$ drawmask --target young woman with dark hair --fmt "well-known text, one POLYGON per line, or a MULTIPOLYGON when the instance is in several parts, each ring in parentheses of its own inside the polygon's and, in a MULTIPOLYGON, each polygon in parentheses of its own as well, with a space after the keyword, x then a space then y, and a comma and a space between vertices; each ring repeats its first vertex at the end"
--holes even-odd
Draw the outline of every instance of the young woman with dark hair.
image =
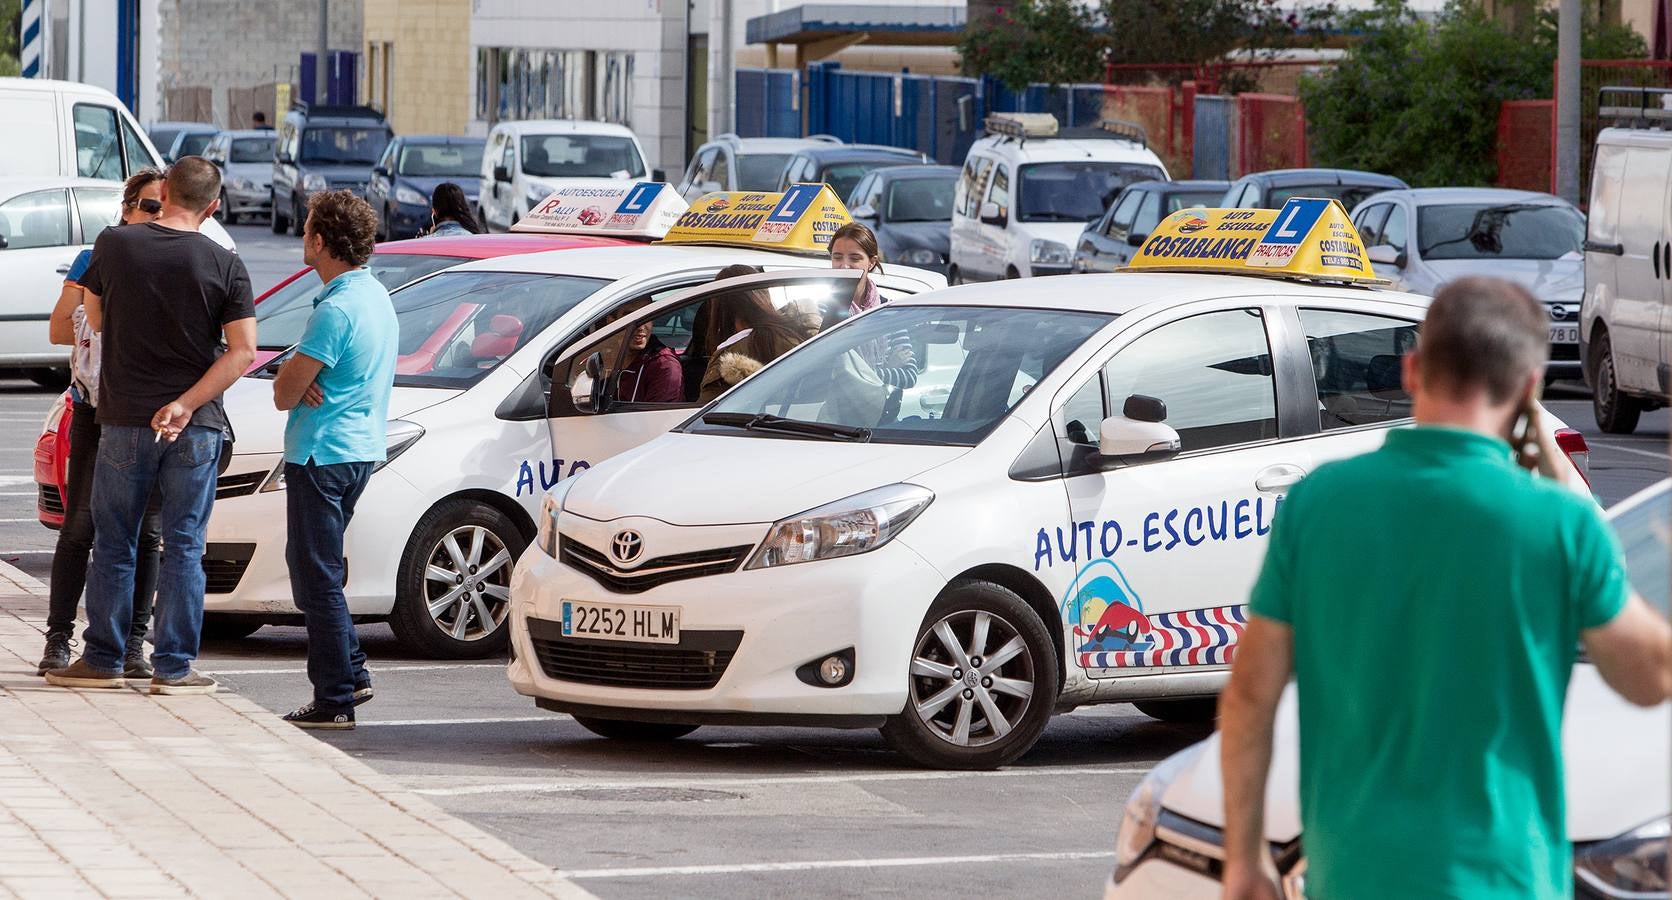
POLYGON ((426 236, 455 236, 465 234, 479 234, 484 231, 472 213, 463 190, 457 183, 443 181, 432 193, 431 204, 433 226, 426 236))

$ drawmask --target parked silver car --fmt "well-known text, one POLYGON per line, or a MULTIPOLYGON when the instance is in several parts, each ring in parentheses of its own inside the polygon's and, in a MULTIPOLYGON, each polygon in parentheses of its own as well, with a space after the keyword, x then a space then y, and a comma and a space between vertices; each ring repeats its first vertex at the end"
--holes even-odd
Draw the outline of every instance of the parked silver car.
POLYGON ((216 217, 229 224, 236 224, 240 217, 248 215, 265 220, 271 213, 271 181, 273 166, 275 132, 270 129, 220 132, 202 154, 222 169, 222 203, 216 217))

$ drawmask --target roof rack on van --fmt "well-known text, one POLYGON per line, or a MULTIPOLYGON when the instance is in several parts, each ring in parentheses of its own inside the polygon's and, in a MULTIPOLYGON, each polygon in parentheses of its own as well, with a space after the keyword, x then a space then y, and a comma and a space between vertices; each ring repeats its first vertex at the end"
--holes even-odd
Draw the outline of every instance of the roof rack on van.
POLYGON ((1031 137, 1038 138, 1047 138, 1056 136, 1059 129, 1057 120, 1054 115, 1047 113, 1008 113, 995 113, 986 117, 983 123, 984 130, 989 134, 1013 138, 1022 142, 1031 137))
POLYGON ((844 140, 834 135, 821 133, 806 136, 808 140, 816 141, 833 144, 843 144, 844 140))
POLYGON ((1606 86, 1599 89, 1599 116, 1615 119, 1627 127, 1658 126, 1659 122, 1672 121, 1672 89, 1666 88, 1631 86, 1606 86))
POLYGON ((311 104, 306 101, 293 101, 291 109, 312 117, 359 118, 367 118, 382 121, 385 117, 383 113, 373 107, 364 105, 341 105, 311 104))

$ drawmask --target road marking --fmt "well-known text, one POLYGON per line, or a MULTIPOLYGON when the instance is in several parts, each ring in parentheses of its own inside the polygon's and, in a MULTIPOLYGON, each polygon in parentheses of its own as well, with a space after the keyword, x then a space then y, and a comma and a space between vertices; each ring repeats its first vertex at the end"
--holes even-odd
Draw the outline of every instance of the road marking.
POLYGON ((0 496, 34 497, 38 496, 38 491, 0 491, 0 496))
POLYGON ((0 518, 0 524, 7 523, 28 523, 39 522, 38 517, 18 517, 16 518, 0 518))
POLYGON ((960 856, 797 861, 793 862, 601 869, 559 870, 560 875, 573 879, 595 879, 753 873, 793 872, 832 869, 907 867, 1030 861, 1065 861, 1113 858, 1114 851, 1071 851, 1064 852, 1022 853, 960 856))
POLYGON ((426 719, 375 721, 357 721, 359 726, 411 726, 454 725, 537 722, 561 721, 570 718, 566 715, 553 713, 541 716, 468 718, 446 719, 426 719))
POLYGON ((17 549, 15 550, 0 550, 0 557, 23 555, 39 555, 43 554, 48 555, 55 553, 55 549, 17 549))
POLYGON ((461 796, 506 793, 558 793, 582 790, 610 790, 614 789, 740 787, 838 783, 929 781, 974 778, 1101 776, 1112 775, 1140 775, 1149 773, 1149 768, 1055 767, 1051 768, 1023 768, 981 772, 937 771, 878 772, 835 775, 780 776, 749 778, 643 780, 616 782, 533 782, 477 785, 443 788, 416 789, 415 793, 431 796, 461 796))
MULTIPOLYGON (((400 665, 368 667, 368 671, 374 675, 397 672, 445 670, 483 668, 505 669, 505 663, 466 663, 462 664, 400 665)), ((206 670, 218 675, 288 675, 307 674, 306 668, 280 668, 278 669, 222 669, 206 670)))
POLYGON ((1599 444, 1593 445, 1593 451, 1599 449, 1639 455, 1667 461, 1669 457, 1667 452, 1654 452, 1610 444, 1599 444))

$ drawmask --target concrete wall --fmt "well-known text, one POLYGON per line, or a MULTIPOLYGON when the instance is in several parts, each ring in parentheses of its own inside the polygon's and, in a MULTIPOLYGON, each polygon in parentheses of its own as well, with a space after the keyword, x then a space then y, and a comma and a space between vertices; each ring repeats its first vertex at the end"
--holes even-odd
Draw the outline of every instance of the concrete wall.
MULTIPOLYGON (((166 98, 173 89, 210 87, 214 123, 226 127, 247 127, 247 120, 232 122, 234 90, 241 92, 278 82, 295 83, 301 53, 316 49, 319 6, 315 0, 157 0, 160 45, 158 94, 166 98)), ((363 51, 361 0, 330 0, 329 49, 363 51)), ((159 110, 158 118, 169 117, 167 109, 159 110)))
POLYGON ((383 108, 385 95, 389 99, 384 110, 397 134, 465 134, 473 114, 473 94, 470 88, 475 56, 467 38, 470 32, 470 5, 460 0, 363 0, 364 27, 361 64, 366 68, 361 77, 362 95, 368 103, 383 108), (381 71, 375 75, 369 69, 375 63, 381 69, 386 44, 392 45, 392 64, 387 92, 381 88, 381 71))

